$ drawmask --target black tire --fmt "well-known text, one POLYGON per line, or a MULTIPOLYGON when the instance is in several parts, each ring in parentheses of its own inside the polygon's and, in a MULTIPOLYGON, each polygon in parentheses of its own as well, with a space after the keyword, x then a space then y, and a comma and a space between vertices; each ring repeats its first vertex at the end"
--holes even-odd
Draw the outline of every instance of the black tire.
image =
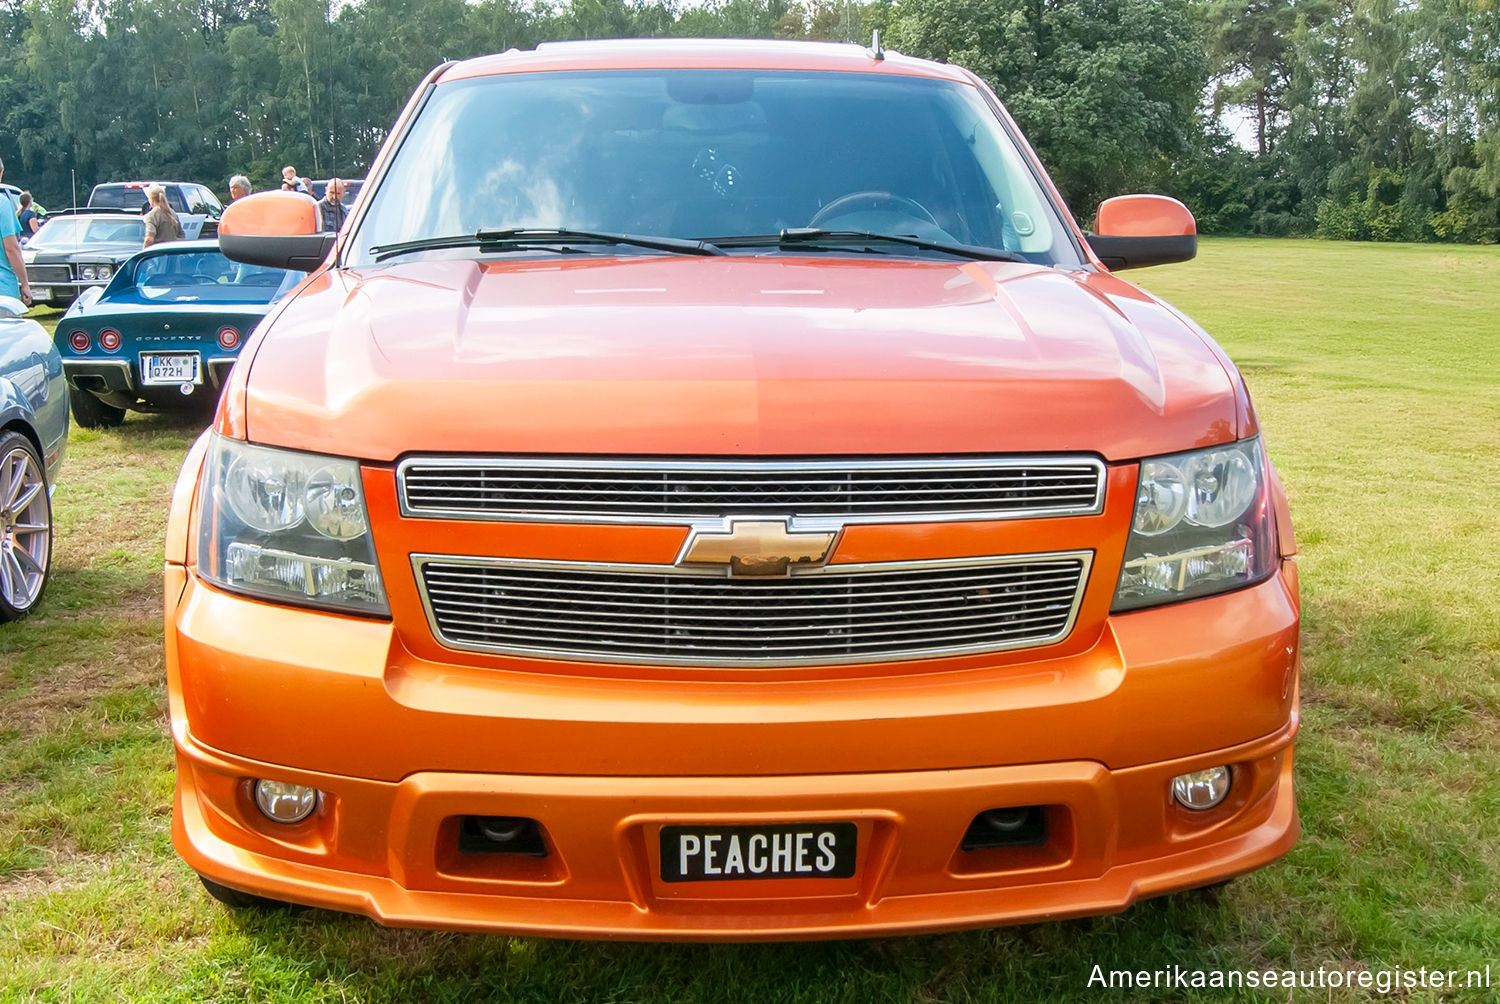
POLYGON ((284 902, 239 891, 220 884, 200 874, 199 878, 203 886, 211 897, 234 909, 272 910, 285 908, 292 905, 284 902))
POLYGON ((1191 891, 1199 897, 1212 903, 1216 903, 1232 884, 1236 877, 1232 877, 1204 886, 1199 887, 1191 891))
POLYGON ((16 431, 0 433, 0 566, 0 622, 11 622, 25 617, 40 604, 50 577, 53 535, 52 514, 44 464, 36 448, 27 437, 16 431), (24 505, 16 506, 15 502, 27 496, 24 505))
POLYGON ((123 423, 126 410, 106 404, 90 392, 71 387, 68 391, 73 418, 77 425, 84 428, 94 429, 106 427, 117 427, 123 423))

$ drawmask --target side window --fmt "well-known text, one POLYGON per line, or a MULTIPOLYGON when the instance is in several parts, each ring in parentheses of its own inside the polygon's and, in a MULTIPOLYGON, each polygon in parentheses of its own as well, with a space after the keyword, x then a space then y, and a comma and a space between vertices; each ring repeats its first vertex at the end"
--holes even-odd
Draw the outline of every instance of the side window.
POLYGON ((197 214, 203 214, 217 218, 222 210, 222 206, 212 192, 200 185, 194 185, 187 188, 193 200, 190 212, 197 214))
POLYGON ((196 210, 190 210, 183 195, 182 186, 167 186, 166 192, 168 203, 174 211, 180 213, 193 212, 196 210))

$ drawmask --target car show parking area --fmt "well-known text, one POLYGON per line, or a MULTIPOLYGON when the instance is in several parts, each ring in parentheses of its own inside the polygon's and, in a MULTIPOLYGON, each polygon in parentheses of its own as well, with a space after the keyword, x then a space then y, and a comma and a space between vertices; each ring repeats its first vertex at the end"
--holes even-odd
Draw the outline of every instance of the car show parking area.
MULTIPOLYGON (((201 894, 196 876, 172 851, 170 836, 174 762, 163 677, 161 576, 166 512, 176 472, 204 416, 130 413, 118 428, 74 430, 54 497, 54 576, 39 610, 0 631, 0 1000, 725 1000, 785 1000, 1100 1000, 1092 970, 1385 968, 1500 969, 1500 518, 1500 382, 1494 377, 1494 291, 1500 283, 1500 253, 1491 248, 1204 239, 1196 263, 1141 273, 1143 284, 1200 321, 1239 362, 1259 406, 1267 449, 1283 475, 1297 516, 1304 609, 1303 720, 1295 766, 1304 835, 1283 860, 1220 889, 1140 902, 1112 916, 943 935, 788 945, 633 945, 383 928, 361 917, 307 908, 232 913, 201 894)), ((777 832, 674 831, 680 869, 722 864, 703 853, 708 838, 775 841, 777 832)), ((1368 993, 1342 989, 1317 999, 1364 1000, 1368 993)), ((816 867, 819 833, 809 826, 808 859, 816 867)), ((1182 991, 1153 990, 1138 999, 1181 999, 1182 991)), ((828 831, 830 871, 839 835, 828 831)), ((51 328, 59 311, 33 313, 51 328)))

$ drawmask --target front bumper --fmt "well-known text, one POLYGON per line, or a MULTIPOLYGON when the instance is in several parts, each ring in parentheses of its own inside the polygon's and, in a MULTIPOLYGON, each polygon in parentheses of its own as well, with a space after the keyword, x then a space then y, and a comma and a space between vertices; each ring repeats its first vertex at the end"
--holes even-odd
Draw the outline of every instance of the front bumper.
POLYGON ((1086 761, 934 772, 746 778, 611 778, 422 772, 392 784, 294 771, 214 753, 180 737, 173 842, 190 867, 224 885, 288 901, 364 914, 384 924, 553 936, 669 940, 755 940, 857 937, 986 926, 1116 912, 1140 898, 1206 885, 1267 863, 1290 848, 1297 836, 1290 729, 1263 741, 1188 759, 1114 771, 1086 761), (848 820, 859 829, 859 866, 853 878, 667 884, 658 879, 657 828, 671 824, 743 825, 848 820), (994 806, 1046 804, 1055 823, 1046 846, 961 851, 961 835, 975 815, 994 806), (457 847, 455 819, 466 814, 530 816, 545 827, 548 857, 464 854, 457 847), (294 827, 279 827, 254 815, 244 778, 267 777, 315 786, 326 793, 321 813, 294 827), (1190 814, 1164 800, 1172 775, 1218 763, 1235 764, 1237 794, 1209 813, 1190 814))
POLYGON ((278 899, 357 912, 387 924, 578 937, 747 940, 864 936, 991 925, 1119 911, 1139 898, 1205 885, 1263 865, 1288 850, 1299 832, 1292 782, 1292 744, 1298 724, 1295 563, 1270 581, 1231 594, 1113 618, 1094 647, 1072 656, 949 674, 879 680, 768 680, 747 686, 723 682, 554 678, 428 662, 406 650, 390 624, 288 609, 218 592, 180 565, 167 565, 167 668, 178 765, 174 844, 190 866, 223 885, 278 899), (855 822, 859 865, 853 878, 666 884, 658 878, 657 833, 663 824, 743 825, 790 822, 855 822), (529 816, 545 830, 547 857, 463 853, 456 838, 459 816, 529 816), (1048 838, 1041 847, 961 851, 963 833, 981 811, 1017 805, 1047 806, 1048 838), (265 821, 250 802, 249 783, 256 777, 309 785, 326 794, 312 819, 289 827, 265 821), (1224 763, 1235 767, 1231 797, 1209 812, 1191 813, 1169 799, 1171 777, 1224 763))
POLYGON ((71 304, 87 289, 97 286, 106 286, 110 280, 94 280, 87 281, 79 280, 53 281, 32 278, 28 273, 28 281, 32 288, 35 299, 55 307, 63 307, 71 304), (45 296, 38 294, 43 290, 47 291, 45 296))

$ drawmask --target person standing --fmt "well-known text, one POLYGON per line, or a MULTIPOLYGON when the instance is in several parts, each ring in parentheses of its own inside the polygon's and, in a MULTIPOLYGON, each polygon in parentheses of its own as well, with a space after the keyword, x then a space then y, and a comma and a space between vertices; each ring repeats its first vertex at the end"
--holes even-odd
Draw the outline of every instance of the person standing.
POLYGON ((325 195, 317 204, 320 217, 320 230, 326 232, 339 232, 346 218, 347 212, 342 202, 346 187, 342 179, 336 177, 329 180, 325 195))
POLYGON ((247 177, 243 175, 234 175, 229 180, 229 192, 231 202, 236 201, 250 194, 252 190, 251 185, 247 177))
POLYGON ((19 197, 19 203, 18 220, 21 236, 28 237, 36 232, 40 226, 40 218, 33 206, 33 197, 29 191, 22 191, 19 197))
MULTIPOLYGON (((0 211, 0 296, 17 297, 28 307, 33 305, 32 295, 19 244, 19 220, 8 197, 4 196, 3 204, 4 211, 0 211)), ((3 179, 4 163, 0 158, 0 179, 3 179)))
POLYGON ((148 247, 159 243, 184 240, 185 236, 177 216, 167 204, 165 189, 160 185, 152 185, 147 190, 147 196, 152 208, 145 214, 145 237, 144 246, 148 247))

